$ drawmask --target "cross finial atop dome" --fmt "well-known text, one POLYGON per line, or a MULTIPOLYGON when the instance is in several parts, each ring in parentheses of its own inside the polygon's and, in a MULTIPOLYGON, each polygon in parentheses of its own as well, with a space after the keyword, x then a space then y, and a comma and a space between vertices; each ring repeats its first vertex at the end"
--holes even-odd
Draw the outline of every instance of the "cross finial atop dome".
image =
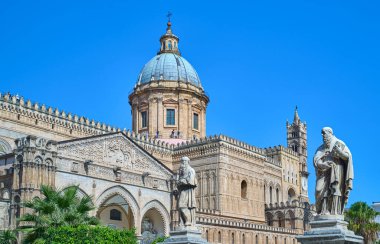
POLYGON ((167 15, 168 19, 168 23, 170 23, 170 21, 172 14, 169 10, 167 15))
POLYGON ((161 36, 160 41, 161 45, 160 50, 158 53, 158 54, 165 53, 174 53, 178 55, 180 55, 180 53, 178 47, 179 38, 172 33, 172 29, 171 28, 172 24, 171 23, 171 19, 172 13, 170 12, 169 11, 167 15, 168 19, 166 32, 165 34, 161 36))

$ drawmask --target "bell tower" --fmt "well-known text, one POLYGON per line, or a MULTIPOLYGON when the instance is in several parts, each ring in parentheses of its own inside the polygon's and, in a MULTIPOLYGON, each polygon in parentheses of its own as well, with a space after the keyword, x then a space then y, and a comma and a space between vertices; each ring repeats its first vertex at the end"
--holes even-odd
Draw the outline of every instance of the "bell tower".
POLYGON ((301 195, 305 201, 308 201, 308 176, 309 174, 307 168, 307 127, 306 122, 302 122, 299 116, 297 105, 294 114, 294 118, 292 123, 286 122, 287 132, 287 146, 295 152, 298 153, 300 161, 299 160, 300 170, 299 168, 301 179, 301 195))
POLYGON ((297 153, 306 158, 307 156, 307 126, 305 122, 301 122, 301 121, 298 114, 298 108, 296 107, 295 109, 293 123, 291 124, 290 125, 288 121, 287 124, 287 146, 297 153))

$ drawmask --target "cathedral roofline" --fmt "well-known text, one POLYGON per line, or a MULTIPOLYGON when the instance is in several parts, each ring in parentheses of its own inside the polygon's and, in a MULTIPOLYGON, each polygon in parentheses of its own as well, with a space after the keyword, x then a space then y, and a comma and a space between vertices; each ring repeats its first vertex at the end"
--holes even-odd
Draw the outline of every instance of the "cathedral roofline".
MULTIPOLYGON (((160 148, 172 151, 185 148, 186 147, 199 145, 218 140, 227 142, 233 145, 262 155, 266 155, 268 150, 284 151, 298 157, 298 154, 283 146, 264 148, 257 147, 233 138, 222 134, 210 136, 193 140, 188 140, 181 143, 173 144, 157 139, 146 138, 144 134, 137 134, 125 129, 122 131, 118 128, 109 126, 104 123, 96 122, 83 116, 74 115, 64 112, 63 110, 59 111, 58 108, 47 107, 44 105, 40 105, 36 102, 32 103, 29 99, 25 101, 24 98, 17 95, 11 95, 10 93, 2 94, 0 92, 0 107, 6 108, 17 111, 16 107, 4 106, 4 102, 28 110, 32 113, 37 112, 45 114, 58 119, 50 119, 49 122, 59 124, 64 124, 68 122, 81 126, 83 128, 91 128, 92 132, 88 133, 89 136, 73 139, 71 140, 79 140, 84 138, 101 136, 105 134, 122 133, 134 141, 138 141, 160 147, 160 148)), ((35 115, 36 119, 42 116, 35 115)), ((64 142, 71 141, 69 140, 65 140, 64 142)))
POLYGON ((29 99, 24 99, 24 97, 17 95, 13 95, 9 93, 0 93, 0 109, 7 110, 26 116, 35 118, 37 120, 42 120, 47 122, 51 124, 56 124, 65 127, 69 129, 81 131, 85 131, 85 134, 92 135, 101 134, 109 132, 113 132, 120 131, 120 129, 116 127, 110 126, 103 122, 96 121, 92 119, 69 112, 41 104, 41 105, 37 102, 33 102, 29 99))

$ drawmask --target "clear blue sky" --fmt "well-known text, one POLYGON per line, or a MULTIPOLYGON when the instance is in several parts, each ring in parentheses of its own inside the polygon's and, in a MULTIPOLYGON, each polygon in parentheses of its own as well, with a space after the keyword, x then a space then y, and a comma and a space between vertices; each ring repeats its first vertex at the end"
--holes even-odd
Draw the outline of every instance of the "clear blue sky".
POLYGON ((331 126, 338 138, 343 139, 352 151, 355 171, 354 189, 351 195, 350 203, 361 200, 369 203, 380 200, 380 161, 377 156, 380 118, 379 80, 380 76, 380 28, 380 1, 161 1, 11 1, 0 1, 0 90, 19 94, 34 101, 59 108, 122 128, 131 128, 131 116, 128 97, 142 67, 159 49, 158 38, 165 32, 167 10, 173 11, 173 30, 180 38, 180 48, 184 57, 191 62, 198 72, 202 82, 211 99, 207 113, 207 134, 222 133, 260 147, 286 144, 286 119, 292 120, 294 108, 298 104, 301 119, 308 123, 310 190, 310 196, 313 200, 315 180, 311 157, 322 140, 320 131, 323 126, 331 126))

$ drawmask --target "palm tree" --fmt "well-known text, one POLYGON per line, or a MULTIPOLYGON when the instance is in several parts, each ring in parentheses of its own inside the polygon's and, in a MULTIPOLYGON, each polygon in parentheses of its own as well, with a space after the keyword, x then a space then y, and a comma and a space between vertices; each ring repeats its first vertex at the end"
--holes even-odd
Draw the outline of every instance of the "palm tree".
POLYGON ((13 244, 17 242, 17 239, 16 232, 12 230, 2 230, 4 231, 0 231, 0 244, 13 244))
POLYGON ((41 193, 42 197, 37 197, 30 201, 24 203, 24 206, 33 210, 31 213, 27 213, 20 218, 20 221, 25 221, 22 228, 27 232, 26 243, 32 243, 34 242, 43 236, 48 227, 70 226, 75 227, 82 225, 95 225, 99 224, 97 217, 89 216, 89 212, 95 208, 92 202, 91 197, 87 196, 81 197, 83 198, 78 197, 79 186, 71 186, 62 190, 56 190, 50 186, 43 185, 41 188, 41 193))
POLYGON ((353 231, 358 235, 363 236, 365 243, 371 243, 375 241, 377 237, 377 233, 380 232, 380 224, 374 221, 376 217, 380 215, 380 213, 377 212, 364 202, 357 202, 352 204, 349 210, 345 212, 345 216, 349 224, 348 228, 353 231))
POLYGON ((0 231, 0 244, 13 244, 17 242, 17 239, 16 232, 12 230, 2 230, 4 231, 0 231))

